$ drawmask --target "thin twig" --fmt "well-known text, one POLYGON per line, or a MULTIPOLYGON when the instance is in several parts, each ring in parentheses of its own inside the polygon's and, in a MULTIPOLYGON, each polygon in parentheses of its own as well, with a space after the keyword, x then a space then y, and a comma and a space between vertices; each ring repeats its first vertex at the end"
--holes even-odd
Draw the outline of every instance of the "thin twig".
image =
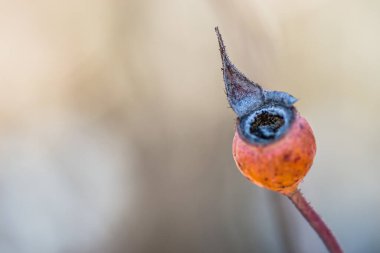
POLYGON ((320 217, 314 210, 306 200, 300 191, 301 190, 297 190, 297 191, 287 197, 291 200, 291 201, 301 213, 307 221, 313 228, 322 240, 327 248, 331 253, 343 253, 341 248, 334 236, 330 230, 320 217))

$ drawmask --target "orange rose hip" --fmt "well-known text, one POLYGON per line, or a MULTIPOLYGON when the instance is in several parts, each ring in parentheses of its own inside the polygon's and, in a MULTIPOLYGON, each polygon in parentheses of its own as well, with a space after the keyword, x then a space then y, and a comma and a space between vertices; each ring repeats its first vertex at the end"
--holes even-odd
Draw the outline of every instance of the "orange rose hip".
POLYGON ((311 128, 306 120, 299 114, 294 106, 297 99, 285 92, 265 90, 258 84, 250 80, 244 75, 231 63, 225 49, 223 41, 217 28, 217 32, 223 67, 223 74, 227 98, 231 107, 237 115, 237 121, 235 134, 233 142, 233 155, 238 168, 244 176, 257 185, 289 196, 296 191, 298 186, 311 167, 316 151, 315 139, 311 128))
POLYGON ((297 99, 285 92, 264 90, 261 86, 245 77, 231 62, 226 52, 222 38, 217 27, 216 29, 223 66, 223 74, 227 98, 230 105, 237 116, 236 127, 233 143, 233 157, 241 173, 252 182, 261 187, 286 195, 317 233, 330 253, 343 253, 342 249, 332 232, 303 196, 298 186, 311 167, 316 151, 315 139, 311 128, 306 120, 299 114, 294 106, 297 99))
POLYGON ((305 119, 298 114, 296 114, 294 121, 290 126, 287 133, 280 139, 268 145, 255 145, 248 142, 241 138, 237 130, 235 133, 233 144, 233 157, 239 169, 244 176, 259 186, 288 195, 292 193, 296 190, 298 185, 307 173, 313 162, 316 151, 315 138, 309 125, 305 119))

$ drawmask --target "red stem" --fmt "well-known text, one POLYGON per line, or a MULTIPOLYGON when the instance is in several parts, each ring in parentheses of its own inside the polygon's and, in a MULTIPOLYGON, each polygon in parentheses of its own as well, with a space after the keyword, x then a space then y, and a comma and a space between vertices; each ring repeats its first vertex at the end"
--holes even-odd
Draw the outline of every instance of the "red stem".
POLYGON ((314 210, 306 200, 300 191, 301 190, 296 190, 293 194, 288 196, 288 197, 295 206, 301 213, 307 221, 313 228, 319 236, 326 246, 330 253, 343 253, 341 248, 334 236, 330 230, 320 217, 314 210))

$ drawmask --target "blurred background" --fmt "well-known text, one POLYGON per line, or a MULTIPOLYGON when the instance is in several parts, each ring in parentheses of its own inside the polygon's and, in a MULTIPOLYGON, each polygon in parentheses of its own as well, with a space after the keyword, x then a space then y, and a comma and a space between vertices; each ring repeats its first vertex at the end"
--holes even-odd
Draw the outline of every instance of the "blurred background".
POLYGON ((380 3, 376 1, 333 1, 321 0, 303 1, 255 0, 233 1, 177 1, 173 0, 151 1, 84 0, 50 1, 2 0, 0 7, 0 253, 137 252, 327 252, 317 236, 287 199, 252 185, 236 169, 231 153, 235 117, 225 98, 220 59, 214 27, 219 26, 232 61, 249 77, 269 89, 286 91, 299 98, 298 109, 310 122, 317 138, 318 150, 314 165, 301 187, 307 198, 333 230, 346 252, 380 252, 380 215, 379 185, 380 120, 378 116, 380 84, 379 62, 380 58, 380 3))

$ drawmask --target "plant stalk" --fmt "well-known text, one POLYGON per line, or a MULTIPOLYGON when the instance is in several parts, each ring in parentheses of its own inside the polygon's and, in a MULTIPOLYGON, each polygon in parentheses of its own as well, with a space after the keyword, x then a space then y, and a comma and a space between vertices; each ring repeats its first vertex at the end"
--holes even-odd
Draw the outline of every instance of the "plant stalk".
POLYGON ((320 217, 310 205, 306 200, 300 191, 301 190, 296 190, 295 192, 287 196, 304 217, 307 221, 313 228, 319 236, 329 251, 331 253, 344 253, 331 231, 320 217))

